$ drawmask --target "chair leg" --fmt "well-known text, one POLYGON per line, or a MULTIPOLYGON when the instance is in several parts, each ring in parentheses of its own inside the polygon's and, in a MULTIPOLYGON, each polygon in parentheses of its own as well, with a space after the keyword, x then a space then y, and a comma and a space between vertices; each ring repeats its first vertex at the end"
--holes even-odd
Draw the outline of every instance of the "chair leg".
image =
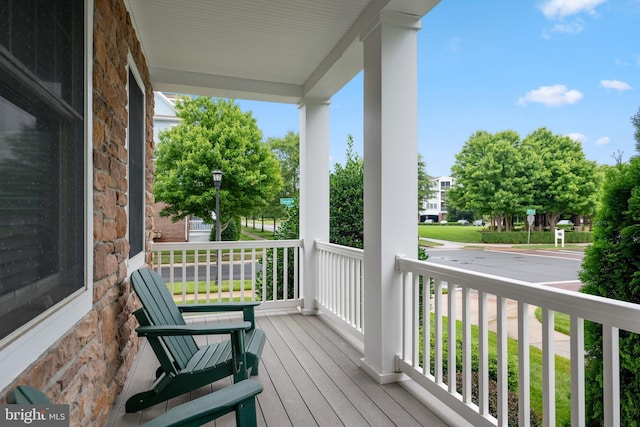
POLYGON ((239 404, 235 409, 236 423, 238 427, 257 427, 256 403, 256 399, 254 395, 243 402, 239 404))

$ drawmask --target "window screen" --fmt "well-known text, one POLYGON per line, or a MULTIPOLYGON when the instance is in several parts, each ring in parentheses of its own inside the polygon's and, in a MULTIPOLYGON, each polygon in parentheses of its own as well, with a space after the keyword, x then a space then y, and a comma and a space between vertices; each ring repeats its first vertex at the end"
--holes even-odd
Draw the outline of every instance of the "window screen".
POLYGON ((128 141, 129 157, 128 171, 129 187, 128 207, 129 213, 128 219, 129 223, 128 233, 130 248, 130 258, 143 251, 144 247, 144 95, 133 74, 129 70, 129 137, 128 141))
POLYGON ((0 4, 0 340, 9 334, 84 286, 84 167, 84 6, 81 0, 3 0, 0 4))

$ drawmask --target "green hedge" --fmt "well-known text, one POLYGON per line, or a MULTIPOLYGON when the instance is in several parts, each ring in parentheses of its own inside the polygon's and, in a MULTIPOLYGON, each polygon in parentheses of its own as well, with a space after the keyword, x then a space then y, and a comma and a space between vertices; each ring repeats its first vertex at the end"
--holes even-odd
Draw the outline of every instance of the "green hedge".
MULTIPOLYGON (((483 243, 525 244, 528 242, 528 233, 524 231, 510 232, 487 232, 481 232, 481 238, 483 243)), ((582 243, 588 243, 592 242, 592 232, 570 231, 565 231, 565 244, 582 243)), ((532 231, 530 234, 530 243, 535 244, 554 244, 554 239, 555 233, 547 231, 532 231)))

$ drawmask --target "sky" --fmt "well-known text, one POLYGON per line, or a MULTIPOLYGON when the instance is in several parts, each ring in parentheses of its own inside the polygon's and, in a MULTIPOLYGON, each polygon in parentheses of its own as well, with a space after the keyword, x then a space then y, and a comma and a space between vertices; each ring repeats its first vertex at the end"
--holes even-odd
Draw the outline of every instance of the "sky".
MULTIPOLYGON (((492 133, 514 129, 523 138, 538 128, 545 127, 555 134, 566 135, 581 143, 586 158, 601 164, 615 164, 614 155, 626 160, 636 154, 631 119, 640 110, 640 0, 443 0, 422 19, 422 28, 418 34, 418 151, 423 155, 428 173, 433 176, 449 175, 457 154, 472 134, 481 129, 492 133)), ((361 72, 332 98, 330 108, 330 164, 344 163, 348 134, 353 135, 356 150, 362 154, 363 132, 363 80, 361 72)), ((298 106, 250 101, 238 101, 243 111, 252 111, 265 137, 283 137, 289 130, 299 132, 298 106)))

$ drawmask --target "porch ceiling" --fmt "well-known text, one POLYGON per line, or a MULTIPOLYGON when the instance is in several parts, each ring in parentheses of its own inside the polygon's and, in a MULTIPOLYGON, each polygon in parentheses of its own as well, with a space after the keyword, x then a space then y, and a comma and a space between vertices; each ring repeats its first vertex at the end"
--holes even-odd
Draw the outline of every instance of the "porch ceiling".
POLYGON ((382 10, 421 17, 437 4, 439 0, 194 0, 185 1, 164 0, 127 0, 126 4, 147 60, 154 90, 291 103, 297 103, 304 97, 329 98, 362 69, 362 54, 360 36, 377 18, 382 10))

